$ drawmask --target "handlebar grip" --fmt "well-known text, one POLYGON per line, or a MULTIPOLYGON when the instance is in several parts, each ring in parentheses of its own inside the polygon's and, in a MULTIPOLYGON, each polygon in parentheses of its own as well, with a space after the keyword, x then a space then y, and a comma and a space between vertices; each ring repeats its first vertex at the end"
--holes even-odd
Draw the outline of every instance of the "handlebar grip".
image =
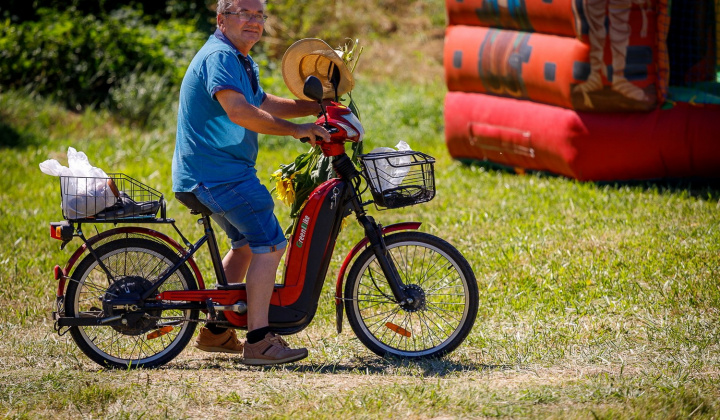
MULTIPOLYGON (((310 141, 310 138, 308 137, 303 137, 299 139, 302 143, 306 143, 310 141)), ((321 141, 324 139, 320 136, 316 136, 316 141, 321 141)))

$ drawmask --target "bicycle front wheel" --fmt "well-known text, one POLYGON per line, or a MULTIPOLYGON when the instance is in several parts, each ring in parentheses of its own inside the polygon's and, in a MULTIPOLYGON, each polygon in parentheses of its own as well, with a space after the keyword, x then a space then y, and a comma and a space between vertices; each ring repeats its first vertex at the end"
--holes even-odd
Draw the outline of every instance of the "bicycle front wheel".
POLYGON ((391 355, 406 358, 434 358, 443 356, 458 347, 471 331, 478 311, 478 292, 476 279, 470 266, 462 255, 452 245, 435 236, 419 232, 401 232, 385 237, 389 257, 395 265, 408 295, 414 299, 412 303, 402 305, 396 302, 387 281, 371 248, 367 248, 359 255, 348 276, 345 292, 345 306, 349 322, 357 337, 371 350, 380 356, 391 355))
MULTIPOLYGON (((97 259, 92 255, 87 255, 74 271, 67 289, 65 301, 66 316, 104 318, 122 314, 124 321, 123 325, 70 327, 70 332, 73 339, 81 350, 91 359, 104 367, 117 368, 153 368, 167 363, 179 354, 191 339, 197 324, 186 319, 198 319, 198 310, 157 310, 145 311, 141 308, 120 308, 110 303, 112 299, 127 296, 137 296, 149 290, 155 280, 159 278, 179 260, 179 256, 165 245, 153 240, 141 238, 123 238, 108 242, 95 249, 97 259), (111 277, 102 269, 99 261, 110 271, 111 277)), ((166 290, 197 290, 195 279, 186 265, 181 265, 161 287, 158 292, 166 290)))

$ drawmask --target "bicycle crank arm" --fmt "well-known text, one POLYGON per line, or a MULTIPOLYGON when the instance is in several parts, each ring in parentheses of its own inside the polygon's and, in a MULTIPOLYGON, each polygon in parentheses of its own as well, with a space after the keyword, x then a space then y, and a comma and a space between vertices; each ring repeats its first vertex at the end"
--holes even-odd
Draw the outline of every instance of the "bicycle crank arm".
POLYGON ((212 305, 216 311, 228 311, 235 312, 239 314, 245 314, 247 311, 247 307, 246 303, 242 301, 232 305, 212 305))

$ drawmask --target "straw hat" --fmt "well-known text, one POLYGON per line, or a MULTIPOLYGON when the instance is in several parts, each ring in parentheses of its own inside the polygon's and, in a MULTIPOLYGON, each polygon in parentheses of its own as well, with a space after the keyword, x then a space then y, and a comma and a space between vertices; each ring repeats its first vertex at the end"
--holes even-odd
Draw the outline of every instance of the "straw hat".
POLYGON ((295 96, 301 99, 310 100, 303 93, 305 79, 309 76, 315 76, 322 82, 324 89, 324 99, 335 99, 335 93, 329 79, 335 66, 340 72, 340 80, 337 92, 338 97, 352 90, 354 86, 353 76, 341 58, 342 52, 336 51, 323 41, 315 38, 307 38, 298 41, 291 45, 285 53, 282 62, 282 72, 284 80, 288 88, 295 96))

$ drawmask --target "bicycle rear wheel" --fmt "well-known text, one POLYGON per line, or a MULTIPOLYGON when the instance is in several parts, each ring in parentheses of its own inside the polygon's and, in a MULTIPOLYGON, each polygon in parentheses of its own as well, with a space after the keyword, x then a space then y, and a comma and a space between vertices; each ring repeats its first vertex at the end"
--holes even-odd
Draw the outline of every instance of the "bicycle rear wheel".
POLYGON ((401 232, 385 237, 388 254, 396 266, 406 291, 413 299, 413 303, 401 305, 395 301, 391 290, 372 249, 368 248, 359 255, 348 276, 345 292, 345 306, 349 322, 357 337, 371 350, 380 356, 391 355, 406 358, 437 358, 449 353, 460 345, 471 331, 477 314, 479 297, 476 280, 471 268, 465 259, 452 245, 435 236, 419 232, 401 232))
MULTIPOLYGON (((71 336, 81 350, 91 359, 104 367, 117 368, 151 368, 161 366, 176 357, 185 347, 193 335, 197 324, 185 320, 198 318, 198 310, 148 311, 118 308, 108 303, 111 298, 141 294, 149 289, 154 281, 160 277, 179 260, 178 255, 166 246, 153 240, 141 238, 124 238, 107 242, 94 250, 99 259, 90 254, 85 257, 74 271, 67 289, 65 301, 66 316, 103 318, 121 314, 128 322, 122 325, 104 326, 83 326, 70 328, 71 336), (101 268, 98 259, 111 272, 112 278, 101 268)), ((158 292, 166 290, 197 290, 195 280, 188 267, 184 264, 162 285, 158 292)))

